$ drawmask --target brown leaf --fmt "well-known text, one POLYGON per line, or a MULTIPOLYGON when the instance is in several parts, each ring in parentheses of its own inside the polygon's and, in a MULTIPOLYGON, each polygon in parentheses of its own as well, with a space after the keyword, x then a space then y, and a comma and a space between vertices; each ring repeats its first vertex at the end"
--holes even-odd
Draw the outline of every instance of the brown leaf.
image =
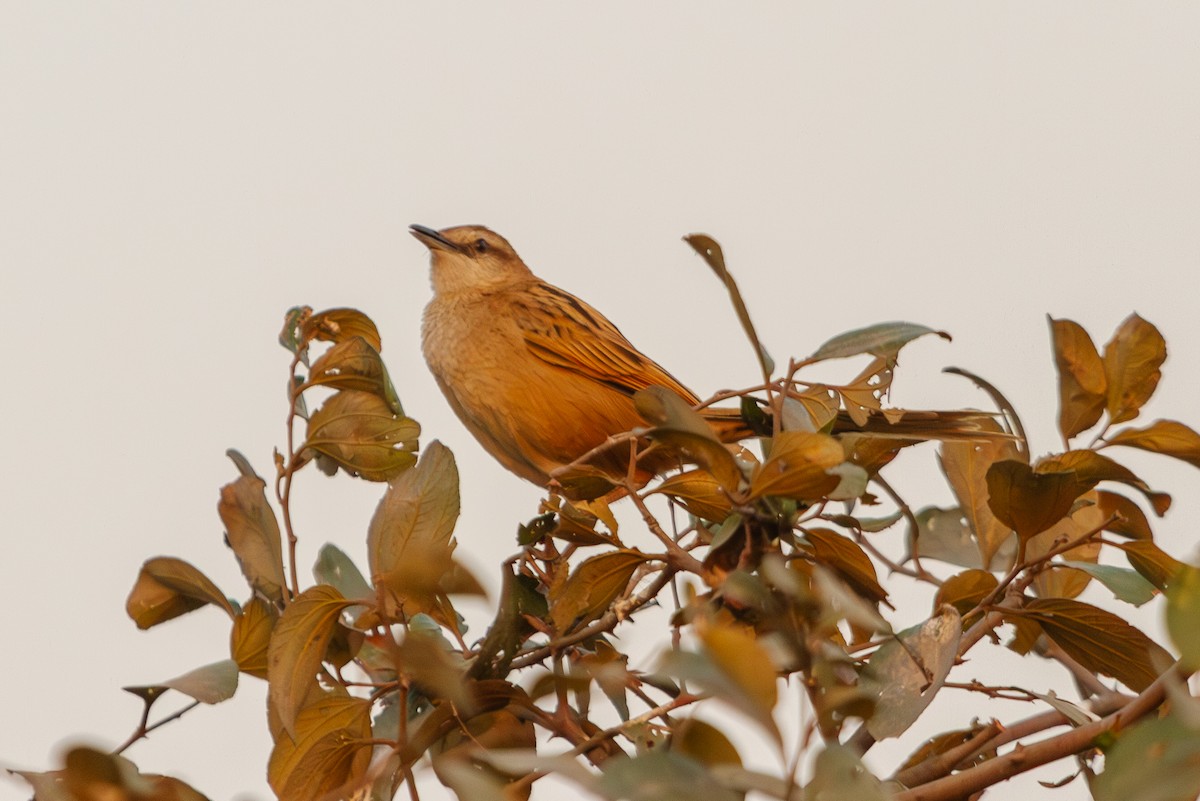
POLYGON ((750 485, 750 497, 755 498, 771 495, 807 500, 813 500, 823 497, 834 490, 840 482, 840 477, 827 472, 845 461, 845 452, 840 442, 830 435, 795 431, 783 431, 772 440, 769 456, 754 472, 750 485))
MULTIPOLYGON (((1102 526, 1107 516, 1098 506, 1095 491, 1084 494, 1081 498, 1089 502, 1046 530, 1030 538, 1026 544, 1025 560, 1039 559, 1053 548, 1066 542, 1075 540, 1087 533, 1098 529, 1102 526)), ((1034 579, 1033 587, 1040 597, 1074 598, 1082 592, 1091 580, 1091 576, 1079 570, 1053 566, 1039 572, 1034 579)), ((1098 561, 1101 545, 1097 538, 1063 552, 1059 558, 1066 560, 1094 563, 1098 561)))
POLYGON ((588 558, 576 567, 565 582, 551 587, 549 595, 550 617, 558 634, 565 634, 576 626, 600 617, 627 587, 636 569, 648 559, 644 554, 633 550, 616 550, 588 558))
POLYGON ((849 539, 828 529, 803 529, 804 537, 811 546, 813 555, 816 561, 832 569, 858 593, 874 603, 885 602, 889 594, 879 583, 873 564, 870 559, 858 545, 849 539))
MULTIPOLYGON (((990 567, 994 556, 1012 533, 1011 527, 998 520, 988 504, 987 472, 991 465, 1004 459, 1020 459, 1015 443, 1010 440, 996 438, 986 440, 942 442, 939 452, 939 464, 976 538, 981 558, 980 566, 990 567)), ((992 421, 982 426, 999 434, 1003 429, 992 421)))
POLYGON ((1164 649, 1140 631, 1112 613, 1083 602, 1060 598, 1045 598, 1028 602, 1023 609, 1007 611, 1006 616, 1024 616, 1034 619, 1049 637, 1085 668, 1117 679, 1133 690, 1142 693, 1158 676, 1156 664, 1165 667, 1175 661, 1164 649))
POLYGON ((995 462, 987 471, 988 505, 997 519, 1014 529, 1022 540, 1026 540, 1052 526, 1066 516, 1078 497, 1095 485, 1083 480, 1073 472, 1036 472, 1025 463, 1013 459, 995 462))
POLYGON ((847 413, 855 424, 860 427, 866 425, 872 411, 882 410, 881 399, 890 388, 893 378, 892 360, 884 358, 876 358, 856 377, 847 385, 835 388, 841 397, 847 413))
POLYGON ((1142 492, 1160 517, 1170 508, 1171 498, 1168 494, 1154 491, 1142 480, 1127 468, 1108 457, 1091 450, 1073 450, 1040 460, 1036 468, 1038 472, 1072 471, 1082 480, 1093 485, 1102 481, 1113 481, 1126 484, 1142 492))
POLYGON ((1124 445, 1174 457, 1200 468, 1200 434, 1182 423, 1171 420, 1157 420, 1145 428, 1139 429, 1124 429, 1107 438, 1106 445, 1124 445))
POLYGON ((728 764, 742 766, 742 761, 736 748, 725 734, 714 726, 692 716, 683 721, 673 734, 670 744, 671 749, 691 758, 704 765, 728 764))
POLYGON ((382 350, 381 339, 374 323, 369 317, 356 309, 348 308, 336 308, 312 314, 304 323, 304 334, 308 338, 339 343, 347 341, 355 337, 360 337, 378 352, 382 350))
POLYGON ((316 585, 304 591, 289 604, 280 618, 271 636, 268 652, 269 695, 285 731, 295 735, 299 734, 296 724, 301 705, 314 685, 328 646, 343 610, 354 604, 330 585, 316 585))
POLYGON ((820 432, 827 432, 837 418, 840 407, 840 396, 826 385, 815 385, 800 393, 788 393, 783 410, 784 429, 820 432), (807 427, 798 425, 790 418, 794 416, 806 422, 807 427), (789 404, 798 404, 800 408, 793 411, 789 409, 789 404))
POLYGON ((268 764, 268 780, 277 797, 291 801, 319 801, 333 797, 349 797, 365 778, 372 750, 371 735, 370 701, 346 695, 327 693, 298 712, 292 736, 278 736, 268 764))
POLYGON ((126 611, 140 629, 146 629, 208 604, 216 605, 234 617, 232 605, 211 580, 191 564, 173 557, 156 557, 144 562, 126 604, 126 611))
POLYGON ((1107 398, 1106 405, 1111 423, 1120 423, 1136 418, 1142 405, 1151 397, 1161 376, 1160 368, 1167 355, 1165 342, 1157 328, 1136 314, 1132 314, 1119 327, 1105 347, 1103 358, 1107 384, 1107 398))
POLYGON ((442 578, 450 572, 455 545, 452 535, 460 511, 459 478, 453 453, 439 442, 433 441, 426 449, 417 465, 394 481, 379 503, 368 529, 368 561, 374 586, 386 589, 405 616, 431 610, 442 578))
POLYGON ((998 580, 992 573, 979 569, 968 569, 948 578, 940 587, 934 601, 935 610, 946 604, 953 606, 960 615, 965 615, 972 610, 990 593, 998 587, 998 580))
POLYGON ((1107 525, 1106 530, 1116 534, 1139 540, 1151 540, 1153 536, 1148 520, 1139 506, 1125 496, 1099 489, 1097 493, 1097 504, 1103 512, 1106 519, 1116 515, 1117 519, 1107 525))
POLYGON ((1069 439, 1090 428, 1098 422, 1105 408, 1107 383, 1104 364, 1091 338, 1080 325, 1070 320, 1049 318, 1059 380, 1060 407, 1059 412, 1059 429, 1065 439, 1069 439))
POLYGON ((259 592, 273 602, 281 601, 285 591, 285 583, 280 528, 265 495, 265 482, 257 476, 243 476, 221 488, 218 512, 226 529, 226 541, 233 551, 252 590, 259 592))
POLYGON ((777 679, 777 670, 767 651, 751 631, 737 626, 719 625, 710 621, 697 622, 696 631, 712 663, 736 686, 744 698, 744 708, 770 731, 777 733, 772 714, 778 698, 777 679))
POLYGON ((260 598, 253 598, 234 619, 230 641, 231 656, 242 672, 264 679, 268 679, 268 649, 272 632, 279 616, 275 608, 260 598))
POLYGON ((330 460, 350 473, 371 481, 392 481, 416 462, 415 454, 420 427, 415 420, 395 414, 387 401, 375 394, 352 390, 344 390, 333 394, 308 420, 307 437, 304 447, 330 460))
POLYGON ((708 472, 701 470, 692 470, 670 476, 651 492, 667 495, 677 501, 690 513, 698 517, 714 522, 721 522, 731 514, 731 505, 728 495, 723 490, 719 482, 708 472))

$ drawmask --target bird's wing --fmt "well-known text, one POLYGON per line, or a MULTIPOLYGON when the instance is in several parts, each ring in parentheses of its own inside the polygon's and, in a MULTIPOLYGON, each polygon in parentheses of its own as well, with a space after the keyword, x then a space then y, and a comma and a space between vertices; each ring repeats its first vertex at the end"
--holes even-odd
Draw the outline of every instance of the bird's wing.
POLYGON ((580 299, 558 288, 538 281, 521 299, 513 312, 530 352, 547 363, 583 376, 628 395, 651 386, 662 386, 678 394, 690 403, 698 402, 696 396, 660 366, 637 350, 608 319, 580 299))

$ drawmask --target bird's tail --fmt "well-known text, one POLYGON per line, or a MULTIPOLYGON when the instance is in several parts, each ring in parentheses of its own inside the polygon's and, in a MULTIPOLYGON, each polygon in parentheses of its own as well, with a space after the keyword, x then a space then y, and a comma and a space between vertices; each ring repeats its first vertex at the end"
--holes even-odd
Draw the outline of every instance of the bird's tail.
MULTIPOLYGON (((855 421, 847 411, 839 411, 833 423, 832 433, 867 433, 875 436, 912 440, 988 440, 1010 436, 999 429, 996 414, 973 410, 954 410, 950 411, 889 409, 885 412, 870 411, 862 425, 855 421)), ((769 433, 770 419, 765 420, 764 429, 756 430, 736 408, 709 407, 701 410, 701 414, 724 442, 736 442, 769 433)))

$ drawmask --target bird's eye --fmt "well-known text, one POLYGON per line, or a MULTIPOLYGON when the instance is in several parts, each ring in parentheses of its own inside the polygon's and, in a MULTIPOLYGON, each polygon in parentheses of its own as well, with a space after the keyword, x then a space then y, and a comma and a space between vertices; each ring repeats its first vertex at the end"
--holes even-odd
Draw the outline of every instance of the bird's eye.
POLYGON ((489 248, 489 244, 482 238, 480 238, 475 241, 474 245, 474 249, 479 253, 485 253, 489 248))

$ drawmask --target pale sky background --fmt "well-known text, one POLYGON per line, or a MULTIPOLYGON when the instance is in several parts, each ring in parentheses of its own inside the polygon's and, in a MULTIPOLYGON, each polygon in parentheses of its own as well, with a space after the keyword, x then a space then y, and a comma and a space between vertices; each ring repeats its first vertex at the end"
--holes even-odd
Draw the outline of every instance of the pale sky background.
MULTIPOLYGON (((466 497, 458 534, 466 560, 494 586, 497 559, 513 550, 515 524, 534 515, 539 493, 492 463, 454 418, 420 360, 419 315, 429 296, 426 250, 406 233, 407 224, 485 223, 507 236, 536 272, 600 307, 636 343, 700 393, 755 383, 757 369, 721 287, 679 237, 700 230, 721 240, 764 340, 778 360, 806 355, 832 334, 899 318, 950 330, 955 342, 921 341, 904 353, 893 401, 904 406, 986 404, 966 381, 938 373, 945 364, 972 368, 1003 388, 1024 416, 1038 451, 1054 450, 1056 394, 1045 314, 1079 320, 1100 343, 1134 309, 1161 328, 1171 351, 1160 390, 1144 421, 1163 415, 1199 425, 1200 5, 1095 3, 455 3, 391 4, 83 2, 40 0, 0 8, 0 331, 8 348, 0 411, 3 422, 4 574, 0 602, 6 645, 0 701, 0 766, 44 769, 65 740, 115 746, 135 727, 140 703, 118 687, 162 680, 227 655, 228 620, 211 608, 143 633, 124 615, 124 600, 143 559, 165 553, 191 560, 235 598, 246 594, 215 511, 218 487, 236 475, 223 450, 238 447, 265 476, 284 433, 286 354, 274 340, 288 306, 358 306, 380 324, 386 361, 408 412, 457 453, 466 497)), ((195 711, 128 752, 144 770, 177 774, 216 799, 268 799, 263 683, 246 677, 235 700, 195 711)), ((310 472, 299 481, 295 508, 305 574, 320 544, 331 540, 363 562, 365 527, 382 488, 310 472)), ((1158 527, 1159 543, 1179 557, 1196 555, 1200 473, 1159 458, 1128 459, 1154 486, 1176 494, 1176 507, 1158 527)), ((892 477, 916 505, 950 502, 926 447, 892 477)), ((958 695, 932 715, 926 734, 999 711, 958 695)), ((1027 777, 992 792, 999 797, 1081 799, 1082 786, 1049 792, 1027 777)), ((965 679, 1018 664, 996 648, 954 676, 965 679)), ((1046 663, 1022 677, 1033 690, 1063 684, 1046 663)), ((881 744, 871 755, 893 768, 912 742, 881 744)), ((900 626, 918 621, 928 596, 901 605, 900 626)), ((3 778, 0 799, 27 797, 22 784, 3 778)), ((1065 762, 1036 776, 1051 781, 1072 771, 1065 762)), ((1102 591, 1086 597, 1121 611, 1102 591)), ((1157 607, 1133 615, 1153 626, 1157 607)))

